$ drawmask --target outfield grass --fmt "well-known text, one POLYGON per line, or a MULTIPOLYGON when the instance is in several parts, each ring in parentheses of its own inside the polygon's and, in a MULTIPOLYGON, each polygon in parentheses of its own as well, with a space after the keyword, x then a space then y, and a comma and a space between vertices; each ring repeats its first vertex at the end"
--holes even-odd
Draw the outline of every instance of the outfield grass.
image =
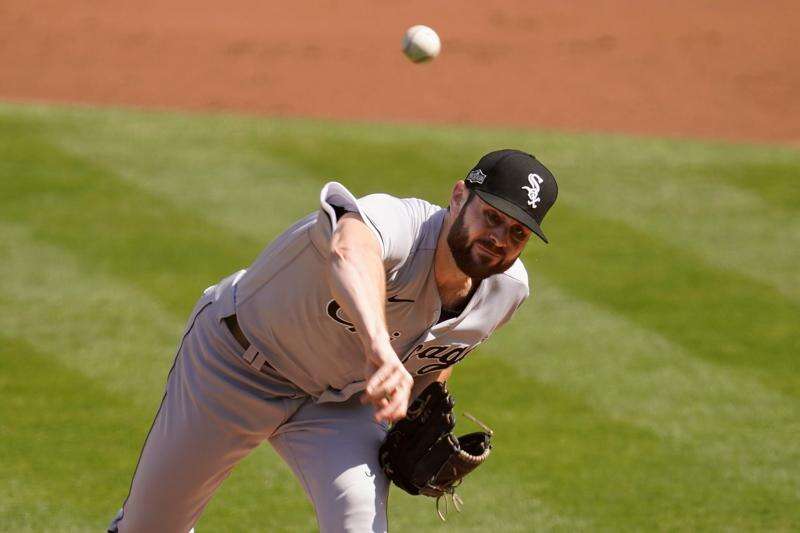
MULTIPOLYGON (((525 255, 534 295, 510 324, 455 369, 452 387, 461 406, 496 428, 496 450, 489 462, 463 485, 464 512, 439 525, 431 502, 392 491, 390 522, 396 532, 409 529, 467 531, 798 530, 800 519, 800 151, 776 147, 507 130, 379 125, 0 104, 0 529, 7 531, 89 531, 103 528, 125 496, 139 450, 157 406, 181 327, 201 289, 253 260, 264 245, 293 220, 315 209, 320 186, 336 178, 360 195, 378 191, 445 202, 451 186, 486 150, 514 146, 537 153, 558 175, 562 195, 544 227, 553 244, 532 243, 525 255)), ((220 490, 199 523, 198 531, 307 531, 316 528, 311 507, 286 467, 266 445, 245 460, 220 490)))

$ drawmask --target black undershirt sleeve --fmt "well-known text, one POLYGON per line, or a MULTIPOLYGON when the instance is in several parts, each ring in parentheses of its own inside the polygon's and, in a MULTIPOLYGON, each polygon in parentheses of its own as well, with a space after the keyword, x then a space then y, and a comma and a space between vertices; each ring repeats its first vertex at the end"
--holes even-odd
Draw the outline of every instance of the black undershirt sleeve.
POLYGON ((345 214, 349 212, 348 210, 343 207, 331 204, 333 208, 336 215, 337 221, 345 214))

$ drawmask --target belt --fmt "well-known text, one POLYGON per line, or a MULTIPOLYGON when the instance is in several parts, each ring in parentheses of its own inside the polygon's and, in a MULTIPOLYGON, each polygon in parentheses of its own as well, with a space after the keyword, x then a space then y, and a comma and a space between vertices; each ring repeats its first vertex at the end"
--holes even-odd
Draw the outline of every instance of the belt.
POLYGON ((235 314, 223 318, 225 324, 232 335, 245 351, 242 357, 251 367, 260 372, 266 368, 273 368, 267 361, 265 356, 256 350, 247 339, 240 327, 235 314))
POLYGON ((246 350, 250 347, 250 343, 245 336, 239 325, 235 314, 223 318, 226 325, 231 333, 244 350, 246 350))

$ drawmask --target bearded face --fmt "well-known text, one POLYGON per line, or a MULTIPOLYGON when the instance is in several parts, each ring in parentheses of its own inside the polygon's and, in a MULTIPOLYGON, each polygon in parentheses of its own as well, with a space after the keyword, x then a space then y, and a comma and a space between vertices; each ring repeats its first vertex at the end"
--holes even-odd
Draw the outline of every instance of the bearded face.
POLYGON ((480 280, 495 274, 502 273, 510 267, 521 253, 531 233, 528 229, 512 218, 495 209, 473 194, 462 208, 450 229, 446 240, 456 264, 460 270, 473 279, 480 280))

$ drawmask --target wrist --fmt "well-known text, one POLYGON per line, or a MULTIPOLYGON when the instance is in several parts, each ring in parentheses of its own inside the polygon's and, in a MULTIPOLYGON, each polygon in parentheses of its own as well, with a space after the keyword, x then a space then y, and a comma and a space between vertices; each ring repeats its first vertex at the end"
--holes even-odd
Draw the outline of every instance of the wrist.
POLYGON ((371 352, 381 352, 386 351, 387 348, 391 350, 391 345, 389 336, 387 332, 385 332, 372 336, 364 341, 364 348, 371 352))
POLYGON ((392 356, 397 357, 391 344, 388 333, 385 333, 376 335, 364 341, 364 349, 370 359, 375 359, 386 360, 386 358, 392 356))

